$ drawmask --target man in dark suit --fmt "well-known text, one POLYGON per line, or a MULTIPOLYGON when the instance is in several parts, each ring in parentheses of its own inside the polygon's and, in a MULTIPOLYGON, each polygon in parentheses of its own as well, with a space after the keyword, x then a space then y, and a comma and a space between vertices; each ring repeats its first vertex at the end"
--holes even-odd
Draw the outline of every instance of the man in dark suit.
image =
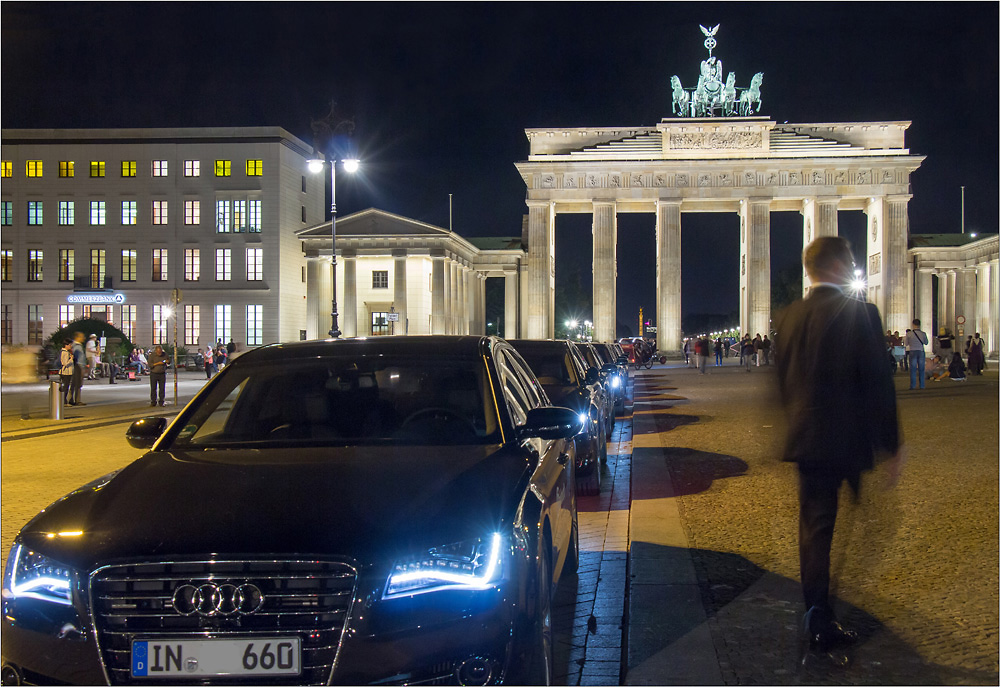
POLYGON ((894 385, 887 359, 881 320, 876 307, 843 293, 853 276, 853 259, 848 241, 839 237, 821 237, 808 244, 803 253, 803 264, 812 284, 807 297, 790 305, 778 321, 776 341, 780 347, 777 368, 780 391, 789 421, 783 460, 798 464, 800 508, 799 535, 800 571, 806 610, 805 624, 811 651, 828 652, 857 638, 837 622, 829 596, 830 554, 840 487, 845 480, 857 496, 862 472, 872 468, 877 454, 893 455, 893 475, 897 474, 901 456, 894 385))

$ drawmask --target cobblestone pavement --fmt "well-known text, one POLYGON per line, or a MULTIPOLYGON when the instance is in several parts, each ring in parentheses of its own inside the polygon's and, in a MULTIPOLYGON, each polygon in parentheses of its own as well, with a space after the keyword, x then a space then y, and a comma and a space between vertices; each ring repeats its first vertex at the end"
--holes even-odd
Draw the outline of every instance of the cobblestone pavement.
POLYGON ((998 684, 998 389, 996 372, 961 383, 948 380, 911 392, 901 372, 896 378, 902 427, 910 453, 902 480, 895 490, 885 490, 879 471, 869 476, 856 503, 844 492, 834 545, 835 592, 842 621, 860 631, 862 640, 846 670, 823 664, 799 665, 801 608, 797 555, 797 499, 794 467, 777 461, 783 434, 783 417, 775 395, 773 368, 755 368, 748 373, 731 365, 701 375, 689 368, 658 369, 643 374, 643 383, 661 389, 663 403, 656 417, 663 468, 669 471, 691 552, 718 662, 725 684, 998 684))

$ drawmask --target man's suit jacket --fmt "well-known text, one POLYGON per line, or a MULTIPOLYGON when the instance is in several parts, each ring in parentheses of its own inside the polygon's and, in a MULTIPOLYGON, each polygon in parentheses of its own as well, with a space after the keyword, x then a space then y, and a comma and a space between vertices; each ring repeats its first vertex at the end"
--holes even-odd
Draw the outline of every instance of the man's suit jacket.
POLYGON ((807 297, 790 305, 779 319, 775 341, 778 352, 776 364, 782 401, 788 414, 789 425, 783 460, 806 464, 824 464, 841 468, 846 475, 872 468, 876 452, 896 453, 900 444, 895 394, 881 320, 875 306, 847 297, 834 287, 820 286, 811 290, 807 297))

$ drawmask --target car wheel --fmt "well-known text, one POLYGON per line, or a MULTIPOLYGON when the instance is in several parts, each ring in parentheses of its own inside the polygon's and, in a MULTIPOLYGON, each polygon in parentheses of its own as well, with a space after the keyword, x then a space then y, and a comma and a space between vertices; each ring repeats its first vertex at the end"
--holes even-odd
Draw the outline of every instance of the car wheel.
POLYGON ((579 537, 578 514, 574 498, 573 518, 569 545, 562 570, 562 574, 568 574, 572 575, 577 573, 579 566, 580 558, 579 537))
POLYGON ((576 485, 578 495, 592 496, 600 494, 601 481, 600 466, 598 461, 594 460, 587 468, 577 472, 576 485))
POLYGON ((552 581, 548 552, 539 553, 539 563, 536 581, 536 590, 535 621, 533 625, 532 652, 528 671, 526 684, 535 685, 548 685, 552 684, 553 660, 552 617, 551 607, 552 581))
POLYGON ((599 452, 600 460, 599 458, 600 465, 606 465, 608 461, 607 445, 607 441, 600 441, 600 447, 599 452))

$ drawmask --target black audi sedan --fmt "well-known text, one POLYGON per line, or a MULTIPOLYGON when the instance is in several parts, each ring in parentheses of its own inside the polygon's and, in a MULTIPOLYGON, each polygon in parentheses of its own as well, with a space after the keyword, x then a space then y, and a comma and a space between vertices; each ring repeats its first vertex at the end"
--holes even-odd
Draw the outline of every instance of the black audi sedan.
POLYGON ((108 684, 547 684, 552 674, 551 597, 561 575, 574 572, 579 560, 573 438, 581 430, 577 412, 552 406, 524 359, 501 338, 469 337, 392 337, 270 345, 244 354, 225 367, 169 425, 164 418, 143 418, 128 429, 130 444, 152 449, 125 468, 77 489, 36 516, 19 532, 7 562, 3 586, 2 654, 4 682, 108 684))
POLYGON ((577 344, 567 340, 540 340, 518 339, 508 341, 523 357, 537 377, 546 393, 553 403, 576 410, 584 424, 576 438, 576 474, 578 492, 584 495, 594 495, 600 492, 602 478, 600 464, 607 462, 607 449, 605 425, 605 409, 606 395, 595 372, 589 376, 578 355, 573 353, 577 344))

